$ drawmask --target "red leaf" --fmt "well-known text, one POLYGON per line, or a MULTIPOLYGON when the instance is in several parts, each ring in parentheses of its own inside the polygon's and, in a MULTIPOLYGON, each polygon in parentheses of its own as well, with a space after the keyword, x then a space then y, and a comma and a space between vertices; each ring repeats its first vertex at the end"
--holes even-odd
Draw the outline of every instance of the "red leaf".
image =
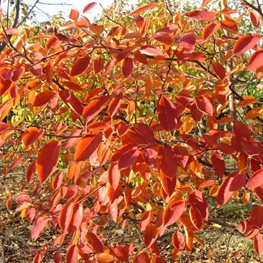
POLYGON ((186 12, 185 14, 186 16, 200 20, 206 21, 210 21, 215 19, 215 13, 213 12, 201 10, 194 10, 192 11, 186 12))
POLYGON ((151 262, 151 260, 149 256, 146 252, 142 252, 142 253, 136 255, 133 262, 136 263, 146 263, 151 262))
POLYGON ((184 48, 188 50, 194 49, 196 41, 195 36, 195 34, 193 33, 188 33, 184 35, 177 40, 177 44, 178 43, 184 48))
POLYGON ((155 39, 168 45, 171 45, 173 41, 172 40, 171 36, 168 33, 164 32, 158 32, 154 34, 153 37, 155 39))
POLYGON ((213 115, 214 110, 212 102, 207 98, 204 96, 198 96, 196 99, 196 104, 198 109, 201 111, 210 115, 213 115))
POLYGON ((178 119, 179 117, 177 113, 176 108, 172 101, 167 98, 164 96, 162 96, 159 102, 158 109, 158 116, 160 120, 160 123, 165 130, 174 130, 177 128, 178 124, 178 119))
POLYGON ((44 132, 43 130, 39 130, 39 129, 35 127, 31 127, 27 129, 22 136, 22 141, 26 147, 27 146, 28 146, 32 144, 37 140, 41 138, 44 132))
POLYGON ((116 190, 119 185, 121 177, 120 169, 119 168, 117 164, 113 163, 111 163, 111 164, 108 171, 109 181, 110 185, 116 190))
POLYGON ((124 146, 118 151, 116 153, 112 158, 113 161, 114 156, 117 155, 118 160, 115 160, 119 163, 118 164, 120 170, 128 168, 135 163, 139 156, 140 152, 138 148, 139 147, 132 147, 129 145, 125 145, 127 146, 124 146))
POLYGON ((181 200, 177 201, 175 201, 169 202, 167 206, 165 207, 163 215, 163 224, 167 227, 174 224, 181 216, 183 213, 185 209, 185 201, 181 200))
POLYGON ((79 11, 75 9, 71 9, 69 16, 69 18, 73 20, 77 20, 79 16, 79 11))
POLYGON ((42 231, 43 231, 47 224, 49 220, 48 217, 44 216, 41 216, 37 217, 37 218, 31 231, 31 236, 32 240, 34 240, 35 241, 40 235, 42 231))
POLYGON ((97 56, 94 60, 94 65, 93 65, 95 73, 99 73, 104 67, 104 60, 99 56, 97 56))
POLYGON ((74 156, 74 161, 80 161, 88 159, 97 149, 102 140, 102 133, 100 132, 96 135, 88 135, 84 137, 78 142, 74 156))
POLYGON ((158 6, 158 3, 154 2, 156 3, 151 3, 144 5, 140 7, 135 10, 133 10, 130 14, 130 15, 135 16, 145 12, 146 11, 154 8, 158 6))
POLYGON ((237 174, 235 173, 225 178, 219 189, 217 200, 218 207, 220 207, 225 204, 230 200, 232 195, 234 191, 237 191, 241 189, 246 183, 246 175, 244 174, 237 174))
POLYGON ((72 203, 66 203, 62 208, 59 213, 58 218, 58 223, 61 229, 65 234, 68 233, 68 229, 72 219, 73 213, 73 211, 74 203, 70 202, 72 203))
POLYGON ((49 102, 53 97, 54 97, 55 93, 51 91, 45 91, 43 92, 38 94, 35 99, 33 105, 34 106, 42 106, 49 102))
POLYGON ((214 35, 220 27, 220 24, 210 23, 212 24, 209 24, 204 27, 203 34, 203 39, 206 40, 214 35))
POLYGON ((193 206, 191 206, 189 210, 190 219, 192 223, 197 229, 201 229, 201 228, 203 224, 202 216, 201 215, 199 210, 193 206))
POLYGON ((177 162, 174 154, 172 150, 169 146, 165 146, 161 148, 160 147, 158 158, 159 166, 159 170, 162 186, 164 190, 168 196, 171 196, 174 191, 176 182, 177 164, 177 162))
POLYGON ((256 236, 255 235, 253 239, 254 247, 256 252, 260 257, 263 253, 263 238, 261 234, 260 233, 258 234, 256 236))
POLYGON ((233 47, 233 53, 236 54, 241 54, 247 51, 252 48, 256 45, 260 38, 258 35, 253 35, 249 34, 251 35, 242 36, 237 40, 233 47))
POLYGON ((260 22, 259 19, 258 15, 254 12, 252 10, 250 13, 250 19, 254 27, 258 27, 260 22))
POLYGON ((212 165, 214 169, 217 176, 222 178, 225 173, 225 163, 223 158, 222 155, 215 152, 214 152, 211 157, 212 165))
POLYGON ((73 213, 71 221, 69 225, 69 229, 68 227, 69 233, 74 233, 74 231, 75 231, 79 228, 81 223, 82 223, 83 215, 83 208, 80 204, 76 203, 73 208, 73 213))
POLYGON ((116 115, 121 105, 122 94, 120 94, 122 93, 118 94, 112 98, 109 104, 108 111, 108 112, 112 119, 115 115, 116 115))
POLYGON ((133 70, 133 60, 131 58, 127 57, 123 60, 122 65, 122 70, 123 74, 125 77, 129 77, 133 70))
POLYGON ((96 98, 91 101, 84 109, 82 115, 84 119, 88 122, 92 121, 103 109, 108 101, 109 101, 111 97, 109 96, 104 96, 102 97, 96 98))
POLYGON ((36 172, 36 161, 34 160, 28 167, 26 171, 26 179, 28 185, 31 181, 36 172))
POLYGON ((79 250, 77 245, 71 245, 67 248, 66 257, 66 263, 77 263, 78 260, 79 250))
POLYGON ((43 183, 46 182, 46 181, 55 169, 57 165, 59 158, 60 147, 60 143, 58 141, 54 140, 49 140, 40 151, 37 158, 36 165, 37 172, 39 180, 43 183))
POLYGON ((120 260, 127 262, 129 261, 129 256, 132 252, 134 249, 133 245, 127 245, 123 246, 117 246, 113 248, 113 251, 116 257, 120 260))
POLYGON ((263 211, 263 207, 261 206, 255 206, 251 211, 249 221, 250 225, 251 223, 253 227, 260 229, 263 225, 263 216, 262 218, 263 211))
POLYGON ((136 145, 147 144, 151 144, 155 143, 155 138, 152 131, 151 132, 150 127, 144 124, 136 124, 135 126, 129 129, 121 136, 123 146, 124 145, 136 145))
POLYGON ((92 2, 88 4, 83 8, 83 13, 86 13, 87 12, 94 7, 97 3, 96 2, 92 2))
POLYGON ((155 241, 156 240, 158 235, 157 228, 156 226, 150 223, 146 226, 144 233, 144 242, 146 246, 146 247, 150 247, 155 241))
POLYGON ((44 258, 46 251, 47 250, 43 250, 39 252, 35 255, 33 260, 32 263, 38 263, 42 262, 42 261, 44 258))
POLYGON ((163 52, 158 48, 151 46, 143 46, 140 51, 140 53, 148 56, 154 56, 152 57, 159 56, 163 56, 163 52))
POLYGON ((225 78, 226 73, 225 69, 222 64, 218 62, 214 62, 212 65, 213 68, 217 76, 222 80, 225 78))
POLYGON ((263 185, 263 168, 259 170, 254 173, 250 178, 247 184, 247 187, 252 190, 254 190, 254 189, 263 185))
POLYGON ((247 70, 255 70, 261 67, 263 67, 263 50, 258 50, 260 51, 256 51, 251 57, 248 63, 247 70))
POLYGON ((86 237, 88 244, 92 249, 94 252, 98 253, 102 253, 104 250, 103 245, 97 236, 97 235, 91 232, 90 232, 88 233, 87 233, 86 237))
POLYGON ((140 222, 140 227, 142 231, 144 231, 146 227, 150 222, 152 214, 152 211, 145 211, 142 216, 140 222))
POLYGON ((192 206, 199 210, 200 213, 203 219, 207 221, 208 219, 209 212, 208 209, 208 205, 204 196, 204 194, 200 191, 196 190, 189 194, 188 199, 188 200, 191 205, 192 206))
POLYGON ((62 263, 62 256, 60 252, 58 251, 56 251, 53 256, 53 259, 54 263, 62 263))
POLYGON ((61 81, 61 84, 66 87, 70 89, 71 90, 79 92, 82 92, 83 91, 81 86, 76 83, 75 83, 71 81, 61 81))
POLYGON ((86 55, 82 57, 77 60, 73 65, 71 71, 71 76, 77 76, 83 73, 88 67, 90 62, 90 58, 89 55, 86 55))
POLYGON ((180 251, 184 249, 185 247, 185 240, 184 236, 181 232, 177 231, 177 232, 173 234, 172 238, 172 242, 175 248, 180 251))

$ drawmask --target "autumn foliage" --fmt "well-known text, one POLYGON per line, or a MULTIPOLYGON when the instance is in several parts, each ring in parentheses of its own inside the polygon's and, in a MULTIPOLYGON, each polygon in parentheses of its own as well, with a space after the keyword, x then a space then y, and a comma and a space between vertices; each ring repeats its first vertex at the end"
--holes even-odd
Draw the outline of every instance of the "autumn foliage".
POLYGON ((158 241, 169 229, 173 229, 171 257, 177 259, 183 250, 191 251, 197 242, 202 243, 196 235, 210 219, 209 212, 215 199, 218 208, 232 201, 254 204, 246 221, 241 220, 237 228, 246 238, 253 239, 255 249, 258 255, 263 254, 263 240, 261 232, 263 225, 263 190, 262 103, 257 96, 246 93, 246 86, 252 81, 257 89, 263 73, 263 51, 260 46, 262 17, 262 12, 243 2, 242 11, 229 8, 226 0, 215 6, 204 0, 199 9, 172 12, 165 3, 150 3, 139 7, 120 20, 109 23, 91 23, 85 16, 97 3, 88 3, 82 12, 71 10, 70 21, 62 26, 38 33, 27 28, 21 29, 3 28, 0 38, 8 43, 1 54, 0 71, 0 142, 3 165, 1 176, 23 169, 24 177, 20 193, 10 192, 6 204, 9 210, 15 200, 16 212, 32 223, 31 237, 34 242, 48 230, 52 229, 54 236, 42 250, 35 253, 33 262, 41 262, 51 248, 56 263, 61 262, 73 263, 80 259, 90 262, 167 262, 159 248, 158 241), (109 243, 104 230, 112 223, 131 234, 134 229, 139 233, 139 240, 128 243, 109 243), (252 28, 249 32, 243 33, 244 19, 249 22, 252 28))

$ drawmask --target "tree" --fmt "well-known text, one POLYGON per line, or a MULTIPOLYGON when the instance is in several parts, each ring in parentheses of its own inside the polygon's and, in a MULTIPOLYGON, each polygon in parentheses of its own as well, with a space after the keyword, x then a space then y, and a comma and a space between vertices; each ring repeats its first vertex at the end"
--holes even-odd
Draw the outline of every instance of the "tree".
MULTIPOLYGON (((209 1, 203 1, 202 6, 195 10, 179 11, 174 14, 167 3, 151 2, 137 8, 124 17, 106 17, 102 25, 90 22, 84 15, 97 4, 93 1, 85 6, 82 16, 78 10, 71 10, 70 21, 61 26, 51 27, 45 33, 26 28, 19 32, 3 30, 2 37, 6 44, 1 54, 0 87, 1 103, 0 110, 0 120, 4 119, 11 110, 14 114, 8 123, 0 122, 0 141, 3 164, 2 170, 3 176, 25 167, 25 181, 19 194, 14 196, 18 204, 16 211, 32 223, 31 238, 35 241, 48 229, 54 229, 56 238, 48 242, 43 250, 36 253, 33 262, 41 262, 47 251, 54 249, 54 262, 61 262, 61 249, 66 247, 66 262, 76 262, 79 257, 88 262, 112 262, 119 261, 150 262, 166 262, 158 246, 158 240, 171 229, 172 256, 175 260, 184 249, 192 251, 197 234, 210 219, 209 212, 215 199, 218 207, 241 199, 245 205, 253 201, 254 205, 247 220, 239 223, 238 230, 248 238, 253 239, 255 250, 260 255, 263 249, 262 240, 263 163, 262 132, 262 97, 248 95, 247 86, 259 87, 263 70, 259 28, 263 18, 261 6, 243 1, 242 12, 249 17, 254 31, 240 36, 238 28, 243 26, 239 11, 228 7, 228 1, 222 1, 219 6, 209 5, 209 1), (106 238, 103 229, 113 223, 131 235, 135 231, 144 243, 112 244, 106 238)), ((12 194, 7 201, 7 207, 11 208, 12 194)))

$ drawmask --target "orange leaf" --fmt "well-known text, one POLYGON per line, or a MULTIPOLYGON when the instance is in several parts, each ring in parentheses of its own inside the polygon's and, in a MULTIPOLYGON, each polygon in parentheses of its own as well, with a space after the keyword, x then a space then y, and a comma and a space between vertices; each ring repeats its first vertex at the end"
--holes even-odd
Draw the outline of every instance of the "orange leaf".
POLYGON ((52 35, 51 38, 50 36, 46 43, 46 49, 48 50, 49 49, 57 43, 58 39, 56 36, 52 35))
POLYGON ((69 16, 69 18, 73 20, 77 20, 79 16, 79 11, 75 9, 71 9, 69 16))
POLYGON ((35 127, 31 127, 27 129, 22 136, 22 141, 26 147, 27 146, 28 146, 32 144, 37 140, 41 138, 44 133, 44 131, 43 130, 39 130, 39 129, 35 127))
POLYGON ((83 13, 86 13, 87 12, 94 7, 97 3, 96 2, 92 2, 88 4, 83 8, 83 13))
POLYGON ((225 20, 221 20, 220 23, 222 28, 227 30, 228 31, 233 33, 237 33, 238 31, 238 27, 236 21, 232 19, 229 19, 225 20))
POLYGON ((263 50, 258 50, 260 51, 256 51, 251 57, 248 64, 247 69, 248 70, 255 70, 261 67, 263 67, 263 50))
POLYGON ((74 156, 74 161, 80 161, 88 159, 97 149, 102 139, 102 133, 100 132, 96 135, 88 135, 84 137, 78 142, 74 156))
POLYGON ((113 248, 113 251, 116 257, 120 260, 127 262, 129 261, 129 256, 132 252, 134 250, 134 246, 132 245, 126 245, 124 246, 117 246, 113 248))
POLYGON ((203 39, 206 40, 214 35, 220 27, 220 24, 210 23, 212 24, 209 24, 204 27, 203 34, 203 39))
POLYGON ((233 53, 236 54, 241 54, 247 51, 252 48, 256 45, 260 38, 258 35, 250 35, 243 36, 239 38, 236 42, 233 47, 233 53))
POLYGON ((215 20, 215 13, 213 12, 201 10, 194 10, 192 11, 186 12, 185 15, 191 18, 193 18, 204 21, 208 21, 215 20))
POLYGON ((158 3, 154 2, 156 3, 151 3, 144 5, 140 7, 135 10, 133 10, 130 14, 130 15, 135 16, 145 12, 146 11, 154 8, 158 6, 158 3))
POLYGON ((86 55, 82 57, 77 60, 73 65, 71 71, 71 76, 77 76, 83 73, 88 67, 90 62, 90 58, 89 55, 86 55))
POLYGON ((168 203, 164 210, 163 217, 163 224, 167 227, 174 224, 181 216, 183 213, 185 209, 185 201, 181 200, 177 200, 179 201, 172 201, 168 203))
POLYGON ((260 107, 255 107, 250 110, 245 116, 246 119, 250 119, 258 117, 261 117, 263 112, 263 106, 258 106, 260 107))
POLYGON ((99 35, 104 31, 104 27, 100 25, 95 24, 91 24, 89 27, 90 30, 96 34, 99 35))
POLYGON ((156 226, 150 223, 146 226, 144 233, 144 242, 146 246, 146 247, 150 247, 155 241, 158 235, 157 228, 156 226))
POLYGON ((55 95, 55 93, 51 91, 45 91, 43 92, 38 94, 35 99, 33 105, 34 106, 42 106, 49 102, 55 95))
POLYGON ((56 167, 58 162, 60 149, 60 144, 58 141, 54 140, 49 140, 40 151, 38 155, 36 163, 36 167, 38 175, 39 180, 43 183, 47 180, 52 173, 56 167))
POLYGON ((207 6, 212 0, 203 0, 201 7, 203 8, 207 6))
POLYGON ((101 253, 97 255, 96 258, 96 262, 101 263, 112 263, 116 262, 116 258, 112 255, 108 253, 101 253))
POLYGON ((103 109, 108 101, 109 101, 111 97, 109 96, 101 96, 103 97, 96 98, 91 101, 84 109, 82 115, 84 119, 88 122, 92 121, 103 109))

